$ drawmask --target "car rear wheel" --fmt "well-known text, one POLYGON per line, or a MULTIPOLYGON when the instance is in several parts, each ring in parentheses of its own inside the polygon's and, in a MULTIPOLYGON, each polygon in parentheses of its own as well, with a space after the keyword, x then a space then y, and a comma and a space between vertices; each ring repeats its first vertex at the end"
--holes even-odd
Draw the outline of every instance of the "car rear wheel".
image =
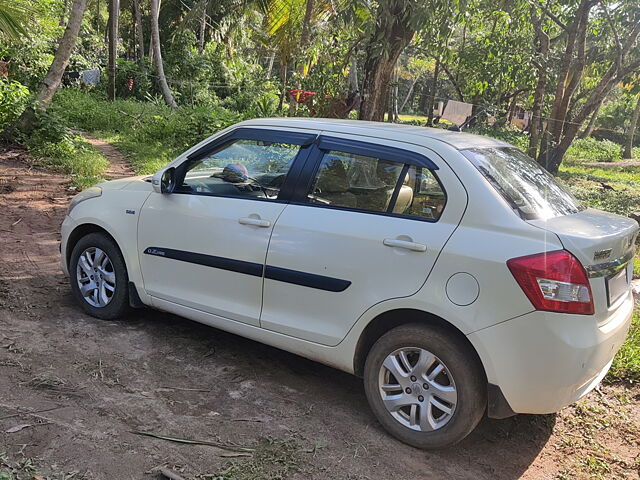
POLYGON ((486 410, 486 382, 484 373, 475 354, 464 341, 444 329, 416 324, 410 324, 394 328, 380 338, 371 349, 366 359, 364 377, 366 395, 374 413, 384 428, 401 441, 419 448, 439 448, 452 445, 463 439, 476 427, 486 410))
POLYGON ((91 233, 81 238, 72 250, 69 267, 71 286, 74 296, 84 311, 92 316, 103 319, 115 319, 121 317, 129 310, 128 287, 128 277, 123 257, 119 249, 113 240, 105 234, 99 233, 91 233))

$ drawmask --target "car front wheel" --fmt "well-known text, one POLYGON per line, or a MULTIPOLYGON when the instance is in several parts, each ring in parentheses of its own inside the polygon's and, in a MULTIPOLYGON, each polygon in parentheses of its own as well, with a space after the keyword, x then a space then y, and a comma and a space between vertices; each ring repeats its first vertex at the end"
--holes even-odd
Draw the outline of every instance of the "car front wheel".
POLYGON ((486 408, 486 382, 484 373, 475 354, 463 340, 441 328, 415 324, 410 324, 394 328, 381 337, 370 350, 365 363, 364 381, 367 398, 374 413, 384 428, 401 441, 419 448, 440 448, 452 445, 466 437, 476 426, 482 417, 486 408))
POLYGON ((118 247, 110 237, 102 233, 91 233, 81 238, 73 249, 70 260, 69 270, 72 290, 74 296, 84 311, 90 315, 103 319, 115 319, 124 315, 129 310, 128 287, 128 276, 123 257, 118 247))

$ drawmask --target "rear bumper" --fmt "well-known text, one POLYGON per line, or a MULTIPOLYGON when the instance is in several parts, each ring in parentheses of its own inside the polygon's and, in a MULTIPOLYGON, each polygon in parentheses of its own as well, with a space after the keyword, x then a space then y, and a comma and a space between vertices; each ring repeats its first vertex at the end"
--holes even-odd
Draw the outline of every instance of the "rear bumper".
POLYGON ((607 373, 615 355, 624 341, 628 331, 633 311, 633 298, 630 291, 628 296, 603 324, 598 325, 595 316, 574 315, 535 311, 491 327, 472 333, 468 337, 478 352, 483 362, 489 383, 498 386, 512 411, 518 413, 542 414, 555 412, 579 399, 593 389, 607 373))

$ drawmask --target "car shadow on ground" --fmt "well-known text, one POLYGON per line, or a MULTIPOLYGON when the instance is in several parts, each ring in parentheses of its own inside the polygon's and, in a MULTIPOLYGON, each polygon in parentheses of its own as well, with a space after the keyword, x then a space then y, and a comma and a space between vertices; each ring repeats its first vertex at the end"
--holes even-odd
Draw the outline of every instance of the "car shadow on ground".
POLYGON ((459 444, 446 449, 427 452, 407 446, 389 436, 377 421, 367 406, 361 379, 349 374, 281 350, 173 315, 147 309, 134 310, 126 321, 129 328, 141 329, 158 338, 170 339, 183 347, 188 346, 194 356, 213 355, 216 363, 240 366, 240 372, 252 378, 267 378, 282 385, 284 389, 295 389, 302 392, 301 402, 313 402, 316 406, 311 415, 324 418, 306 418, 307 422, 331 422, 330 417, 337 407, 344 414, 336 419, 336 430, 340 430, 338 423, 347 418, 349 430, 356 429, 356 436, 362 439, 363 444, 384 444, 389 456, 397 456, 399 452, 411 458, 417 469, 423 466, 426 474, 434 463, 451 465, 452 478, 485 478, 518 479, 529 468, 551 437, 556 420, 556 415, 519 415, 501 420, 484 418, 473 433, 459 444))

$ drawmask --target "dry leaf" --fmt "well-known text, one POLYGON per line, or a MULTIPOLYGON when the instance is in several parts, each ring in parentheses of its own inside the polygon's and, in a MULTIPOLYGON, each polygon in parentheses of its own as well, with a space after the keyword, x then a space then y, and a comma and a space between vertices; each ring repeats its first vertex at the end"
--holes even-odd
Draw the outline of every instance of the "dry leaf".
POLYGON ((17 425, 8 429, 5 433, 15 433, 20 431, 24 429, 33 426, 30 424, 19 424, 21 425, 17 425))
POLYGON ((219 456, 223 457, 249 457, 253 456, 249 453, 239 452, 227 452, 229 453, 224 453, 219 456))

